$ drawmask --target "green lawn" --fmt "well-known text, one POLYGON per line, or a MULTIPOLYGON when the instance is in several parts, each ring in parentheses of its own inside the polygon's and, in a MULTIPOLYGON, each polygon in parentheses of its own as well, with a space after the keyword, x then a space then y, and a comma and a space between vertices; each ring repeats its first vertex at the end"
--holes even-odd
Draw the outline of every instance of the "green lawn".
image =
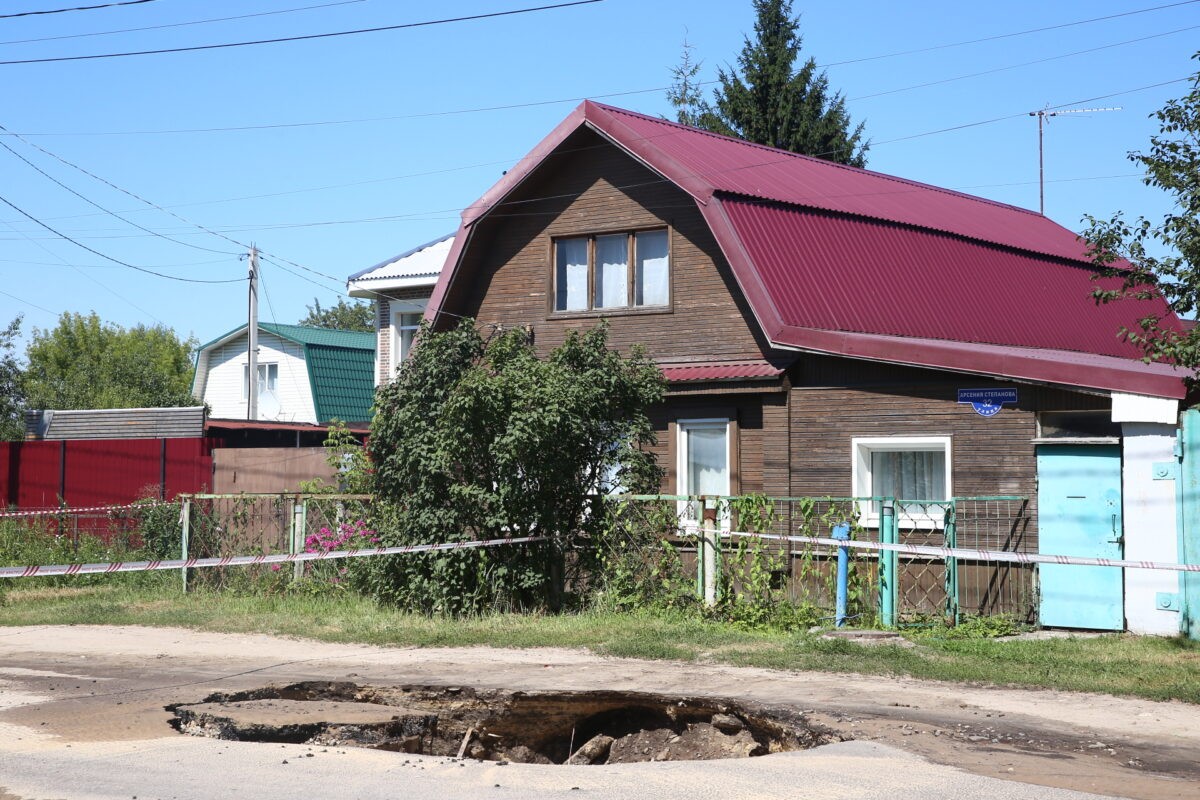
POLYGON ((899 675, 959 682, 1091 691, 1200 704, 1200 642, 1125 635, 1035 641, 942 639, 930 634, 909 636, 908 645, 863 646, 807 634, 743 630, 724 624, 676 614, 587 612, 557 616, 502 614, 466 619, 433 618, 397 612, 351 594, 333 596, 257 595, 199 591, 183 596, 174 581, 143 585, 98 585, 68 588, 12 586, 0 598, 0 626, 94 624, 176 626, 217 632, 262 633, 388 646, 488 646, 518 648, 542 646, 584 648, 603 655, 744 665, 777 669, 899 675))

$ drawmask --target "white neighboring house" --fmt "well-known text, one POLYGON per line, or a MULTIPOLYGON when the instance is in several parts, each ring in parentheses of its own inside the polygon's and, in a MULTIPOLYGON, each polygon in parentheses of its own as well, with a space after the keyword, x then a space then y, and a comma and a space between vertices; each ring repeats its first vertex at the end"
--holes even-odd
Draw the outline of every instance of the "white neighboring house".
POLYGON ((258 336, 257 379, 251 382, 248 360, 248 325, 243 325, 200 347, 191 394, 209 406, 211 419, 246 420, 251 386, 258 392, 258 421, 326 425, 333 417, 348 423, 369 422, 374 391, 373 370, 375 338, 374 334, 260 322, 258 336))
POLYGON ((376 321, 377 338, 376 347, 375 382, 377 386, 395 377, 397 365, 407 357, 427 304, 454 241, 454 234, 448 234, 350 276, 347 281, 348 292, 351 296, 375 301, 377 310, 376 321))

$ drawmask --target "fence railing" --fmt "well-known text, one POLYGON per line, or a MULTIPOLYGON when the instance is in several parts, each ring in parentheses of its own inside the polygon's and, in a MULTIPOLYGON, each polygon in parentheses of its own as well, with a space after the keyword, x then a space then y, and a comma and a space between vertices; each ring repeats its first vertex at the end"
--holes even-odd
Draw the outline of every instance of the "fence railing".
MULTIPOLYGON (((684 564, 697 570, 697 595, 704 597, 705 542, 699 509, 707 503, 716 508, 713 518, 718 553, 733 546, 724 531, 758 534, 757 545, 768 558, 776 587, 792 602, 832 608, 835 601, 837 546, 794 541, 794 537, 830 539, 838 525, 846 525, 851 541, 941 547, 1016 553, 1036 553, 1027 497, 1012 496, 963 497, 942 501, 912 500, 890 497, 720 497, 708 498, 668 495, 625 496, 627 502, 669 501, 678 505, 683 554, 692 556, 684 564)), ((1036 572, 1035 565, 922 554, 854 549, 851 554, 849 595, 853 613, 876 615, 880 624, 889 627, 940 619, 955 623, 965 614, 1007 614, 1028 622, 1037 621, 1036 572)))
MULTIPOLYGON (((341 494, 181 494, 180 558, 185 559, 280 553, 296 554, 307 551, 364 548, 375 545, 364 521, 368 518, 372 497, 368 495, 341 494)), ((190 580, 220 585, 231 577, 224 568, 201 571, 181 570, 185 592, 190 580)), ((299 579, 314 567, 308 562, 298 561, 291 565, 292 579, 299 579)), ((279 569, 278 564, 267 567, 250 569, 279 569)))
MULTIPOLYGON (((696 574, 695 595, 710 600, 716 592, 769 594, 799 605, 834 608, 838 546, 829 541, 840 525, 854 542, 1014 553, 1037 553, 1028 499, 1015 496, 966 497, 940 501, 908 500, 889 497, 707 497, 652 495, 615 497, 647 528, 650 510, 666 513, 666 524, 653 527, 672 541, 682 574, 696 574), (713 535, 701 536, 706 515, 713 535)), ((104 533, 122 532, 116 555, 142 547, 150 558, 187 560, 374 548, 369 523, 372 498, 368 495, 318 494, 181 494, 176 503, 152 502, 112 508, 7 512, 13 525, 27 519, 42 535, 78 543, 101 533, 89 524, 91 516, 104 521, 104 533)), ((1004 614, 1036 622, 1037 601, 1036 564, 991 558, 855 548, 849 549, 848 602, 851 614, 889 627, 938 619, 955 622, 965 614, 1004 614)), ((182 571, 183 584, 218 586, 275 575, 282 580, 336 571, 335 562, 296 561, 288 564, 255 564, 182 571)))

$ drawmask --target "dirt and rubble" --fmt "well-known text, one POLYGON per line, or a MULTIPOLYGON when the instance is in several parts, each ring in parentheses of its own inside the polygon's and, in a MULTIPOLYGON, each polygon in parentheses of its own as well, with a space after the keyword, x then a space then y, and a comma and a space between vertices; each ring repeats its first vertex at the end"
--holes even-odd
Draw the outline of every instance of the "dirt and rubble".
POLYGON ((491 690, 462 687, 365 685, 353 682, 316 681, 212 695, 197 704, 170 704, 175 729, 185 733, 227 740, 365 747, 416 754, 540 764, 601 764, 742 758, 809 748, 842 740, 841 736, 792 710, 706 697, 664 695, 639 692, 597 691, 568 692, 491 690))

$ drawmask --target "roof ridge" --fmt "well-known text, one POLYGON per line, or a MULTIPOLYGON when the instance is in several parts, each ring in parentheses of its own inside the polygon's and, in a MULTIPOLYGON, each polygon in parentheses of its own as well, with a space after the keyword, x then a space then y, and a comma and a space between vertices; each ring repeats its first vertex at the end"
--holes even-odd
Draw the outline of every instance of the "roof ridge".
MULTIPOLYGON (((709 131, 634 111, 593 101, 586 101, 605 111, 637 117, 652 122, 676 128, 684 132, 714 138, 750 148, 771 152, 825 166, 835 167, 844 170, 884 179, 891 181, 983 203, 997 207, 1020 212, 1035 217, 1043 217, 1044 215, 1025 208, 956 190, 931 184, 862 167, 856 167, 820 158, 709 131)), ((697 177, 707 178, 706 173, 697 173, 697 177)))

